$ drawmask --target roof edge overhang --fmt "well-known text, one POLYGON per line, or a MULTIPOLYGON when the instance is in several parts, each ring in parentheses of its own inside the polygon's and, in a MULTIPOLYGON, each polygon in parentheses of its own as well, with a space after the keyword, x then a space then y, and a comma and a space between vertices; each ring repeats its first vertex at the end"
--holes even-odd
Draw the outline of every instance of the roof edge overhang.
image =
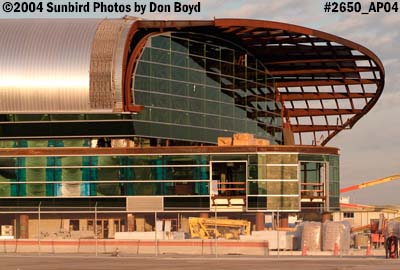
MULTIPOLYGON (((276 80, 275 85, 280 94, 279 101, 285 104, 292 104, 291 108, 285 105, 283 115, 287 117, 291 130, 299 135, 301 144, 325 145, 342 130, 352 128, 375 105, 383 91, 385 79, 385 71, 382 62, 372 51, 361 45, 344 38, 318 30, 286 23, 271 21, 244 19, 219 18, 212 20, 193 21, 189 20, 175 20, 171 21, 153 20, 137 20, 133 27, 138 30, 146 30, 149 34, 143 38, 148 38, 153 35, 168 31, 201 31, 208 30, 213 33, 230 37, 251 53, 263 63, 276 80), (302 108, 294 105, 293 100, 285 101, 293 92, 293 88, 301 88, 299 100, 304 101, 307 106, 302 108), (324 108, 323 100, 329 100, 336 103, 336 108, 324 108), (303 133, 313 134, 313 140, 308 142, 302 141, 303 133), (321 102, 321 108, 309 108, 310 100, 321 102), (356 108, 353 103, 354 99, 365 100, 365 105, 356 108), (332 87, 332 92, 328 96, 326 92, 320 92, 320 87, 332 87), (339 104, 345 99, 351 104, 350 108, 342 108, 339 104), (282 56, 287 56, 283 64, 271 60, 282 56), (350 88, 354 86, 361 86, 362 92, 354 93, 350 88), (311 99, 308 92, 302 89, 316 87, 311 99), (335 87, 343 87, 347 90, 343 93, 335 93, 335 87), (359 61, 369 62, 369 66, 363 67, 357 66, 359 61), (296 54, 296 49, 300 57, 294 57, 291 63, 289 53, 296 54), (373 77, 364 78, 363 73, 372 72, 373 77), (328 117, 337 117, 336 123, 329 122, 328 117), (310 123, 306 125, 299 123, 306 117, 310 123), (364 88, 371 85, 376 88, 367 92, 364 88), (321 123, 316 121, 318 117, 325 118, 325 122, 321 123), (275 55, 267 54, 273 48, 275 55), (323 134, 321 140, 317 140, 318 134, 323 134), (280 43, 279 39, 286 39, 285 43, 280 43), (279 45, 281 50, 275 50, 279 45), (263 43, 262 38, 268 41, 263 43), (313 54, 312 50, 318 52, 313 54), (346 55, 337 55, 341 53, 346 55), (310 68, 315 66, 319 68, 310 68)), ((139 48, 135 48, 136 54, 130 65, 133 66, 146 42, 142 42, 139 48)), ((128 71, 133 71, 133 68, 128 66, 128 71)))

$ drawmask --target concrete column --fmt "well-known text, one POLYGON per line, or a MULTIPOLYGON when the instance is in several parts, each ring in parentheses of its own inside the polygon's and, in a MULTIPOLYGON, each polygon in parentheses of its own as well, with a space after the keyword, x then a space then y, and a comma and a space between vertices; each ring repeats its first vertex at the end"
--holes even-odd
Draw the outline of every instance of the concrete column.
POLYGON ((332 216, 330 212, 324 212, 322 215, 322 223, 324 223, 324 222, 332 220, 332 216))
POLYGON ((265 226, 265 214, 261 212, 257 212, 256 215, 256 223, 255 230, 258 231, 263 231, 265 226))
POLYGON ((18 225, 19 237, 17 238, 22 239, 28 239, 29 237, 29 216, 27 215, 20 215, 19 218, 19 223, 18 225))
POLYGON ((203 212, 199 214, 199 217, 202 218, 209 218, 209 214, 207 212, 203 212))
POLYGON ((280 220, 279 221, 279 227, 282 228, 288 228, 289 226, 288 217, 288 213, 283 213, 281 212, 279 216, 280 220))
POLYGON ((115 234, 114 219, 108 219, 108 234, 107 238, 114 238, 115 234))
POLYGON ((128 232, 132 232, 135 231, 135 216, 132 214, 127 214, 127 230, 128 232))

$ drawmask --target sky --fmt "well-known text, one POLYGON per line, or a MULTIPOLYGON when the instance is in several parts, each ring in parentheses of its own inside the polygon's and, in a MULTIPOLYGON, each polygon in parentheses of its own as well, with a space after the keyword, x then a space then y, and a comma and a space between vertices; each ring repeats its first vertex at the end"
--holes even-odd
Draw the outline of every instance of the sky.
MULTIPOLYGON (((365 15, 358 13, 324 13, 324 0, 208 0, 201 0, 201 12, 189 15, 180 13, 151 13, 147 12, 142 15, 134 12, 127 13, 67 13, 61 14, 39 13, 30 14, 24 13, 6 13, 0 10, 0 17, 5 18, 88 18, 120 17, 127 15, 149 19, 185 19, 196 20, 218 18, 241 18, 277 21, 295 24, 323 31, 349 39, 370 49, 382 60, 386 73, 385 87, 382 95, 374 108, 355 125, 352 130, 343 131, 327 144, 341 149, 341 186, 343 187, 391 175, 400 173, 400 93, 397 82, 400 81, 400 31, 400 14, 393 11, 389 12, 382 11, 365 15)), ((395 181, 390 183, 379 185, 345 194, 351 197, 351 202, 367 204, 400 204, 400 181, 395 181)), ((103 4, 112 4, 117 3, 121 5, 147 4, 151 1, 102 0, 103 4)), ((370 4, 370 0, 358 0, 364 11, 370 4)), ((154 0, 158 4, 168 4, 173 5, 174 1, 162 0, 154 0)), ((178 0, 183 4, 197 4, 196 0, 178 0)), ((55 4, 67 4, 68 0, 53 0, 55 4)), ((78 0, 70 3, 79 3, 94 2, 78 0)), ((393 6, 396 1, 387 1, 393 6)), ((43 1, 44 5, 51 1, 43 1)))

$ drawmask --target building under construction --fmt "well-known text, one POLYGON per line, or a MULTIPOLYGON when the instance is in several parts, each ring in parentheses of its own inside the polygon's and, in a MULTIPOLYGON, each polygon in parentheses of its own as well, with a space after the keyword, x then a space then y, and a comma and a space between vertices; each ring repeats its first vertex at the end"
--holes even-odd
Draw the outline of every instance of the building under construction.
POLYGON ((303 27, 278 22, 236 19, 220 19, 200 21, 162 21, 140 20, 128 17, 123 19, 80 20, 0 20, 0 27, 0 224, 19 238, 45 237, 55 233, 87 232, 89 237, 97 226, 97 237, 112 238, 115 232, 145 230, 146 225, 154 226, 154 212, 161 218, 173 220, 173 229, 181 231, 184 218, 224 212, 224 216, 250 220, 261 231, 264 227, 264 213, 279 212, 284 227, 289 213, 310 212, 320 213, 339 210, 339 149, 325 146, 340 131, 350 128, 375 105, 384 87, 384 68, 377 56, 365 47, 334 35, 303 27), (42 227, 39 232, 35 229, 39 221, 42 227))

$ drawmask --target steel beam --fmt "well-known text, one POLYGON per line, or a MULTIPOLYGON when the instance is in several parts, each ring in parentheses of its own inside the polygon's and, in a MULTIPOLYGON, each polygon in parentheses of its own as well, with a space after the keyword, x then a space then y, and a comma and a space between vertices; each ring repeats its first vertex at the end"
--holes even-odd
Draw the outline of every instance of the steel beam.
MULTIPOLYGON (((295 108, 291 109, 285 109, 283 113, 285 115, 283 116, 292 117, 299 117, 318 116, 339 115, 357 114, 362 112, 362 109, 318 109, 312 108, 314 109, 300 108, 295 108)), ((273 113, 266 111, 257 111, 249 114, 253 117, 251 118, 260 117, 266 117, 271 115, 273 113)), ((278 111, 274 113, 278 113, 281 111, 278 111)))
POLYGON ((364 67, 346 68, 342 68, 334 69, 330 68, 310 69, 301 69, 304 67, 302 67, 298 69, 294 69, 290 70, 291 69, 283 70, 275 70, 269 71, 271 75, 276 76, 286 76, 293 75, 295 76, 307 74, 330 74, 335 73, 333 74, 340 73, 352 73, 367 72, 376 71, 379 69, 376 67, 364 67))
POLYGON ((282 101, 291 101, 312 100, 321 100, 342 99, 346 99, 353 98, 351 99, 366 98, 373 98, 375 95, 375 93, 340 93, 318 92, 303 92, 305 93, 297 92, 280 92, 280 97, 282 101))
POLYGON ((305 132, 315 132, 324 131, 339 130, 343 128, 341 126, 333 125, 294 125, 292 126, 292 130, 294 133, 305 132))
POLYGON ((281 87, 297 87, 304 86, 302 87, 313 86, 320 86, 343 85, 350 85, 371 84, 375 84, 377 85, 383 81, 379 79, 328 79, 324 80, 318 79, 312 80, 314 79, 300 79, 302 78, 289 80, 287 79, 281 79, 277 78, 275 83, 276 87, 280 88, 281 87))

